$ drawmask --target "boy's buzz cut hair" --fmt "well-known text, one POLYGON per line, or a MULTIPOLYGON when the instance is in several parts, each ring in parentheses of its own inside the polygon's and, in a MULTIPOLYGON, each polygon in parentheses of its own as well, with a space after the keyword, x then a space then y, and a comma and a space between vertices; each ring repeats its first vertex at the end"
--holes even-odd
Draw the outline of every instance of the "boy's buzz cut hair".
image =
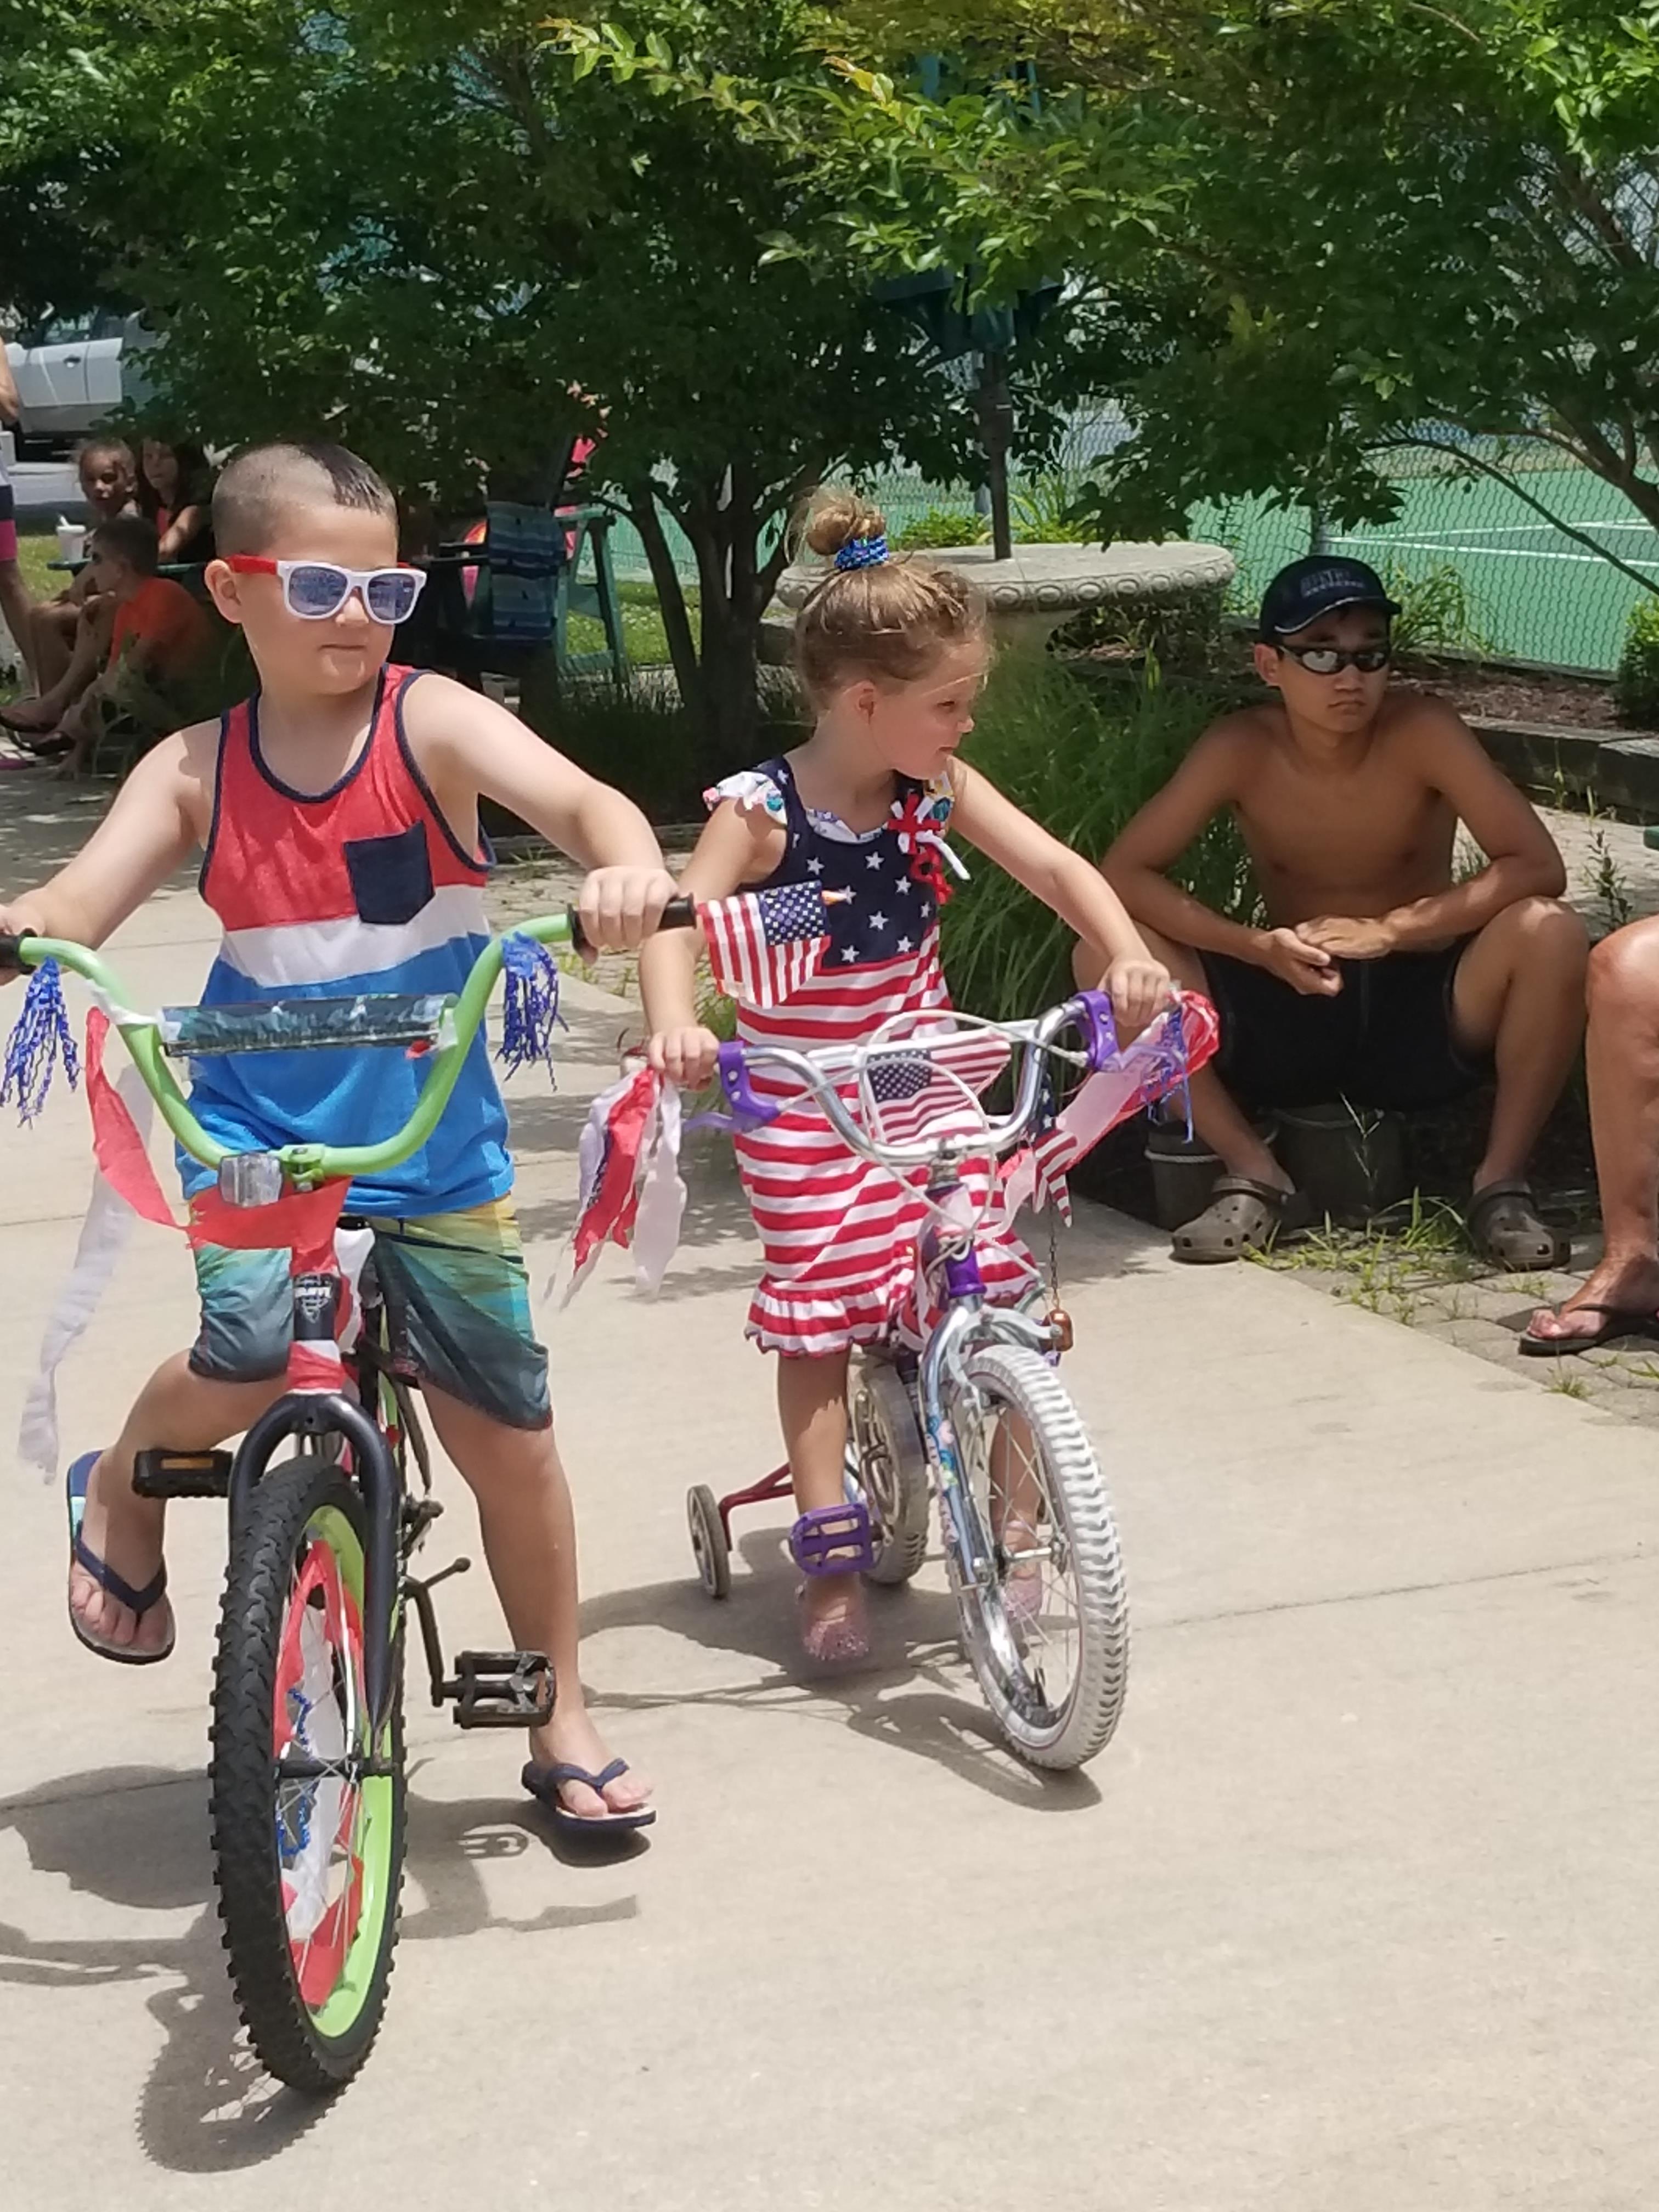
POLYGON ((296 504, 331 501, 340 507, 382 514, 396 524, 397 505, 389 487, 369 465, 342 446, 326 442, 278 441, 250 447, 235 454, 219 476, 212 496, 212 526, 216 550, 221 556, 262 553, 276 534, 288 511, 296 504))
POLYGON ((156 574, 159 557, 158 534, 153 520, 141 514, 125 514, 113 517, 98 525, 90 535, 94 548, 117 559, 142 576, 149 577, 156 574))

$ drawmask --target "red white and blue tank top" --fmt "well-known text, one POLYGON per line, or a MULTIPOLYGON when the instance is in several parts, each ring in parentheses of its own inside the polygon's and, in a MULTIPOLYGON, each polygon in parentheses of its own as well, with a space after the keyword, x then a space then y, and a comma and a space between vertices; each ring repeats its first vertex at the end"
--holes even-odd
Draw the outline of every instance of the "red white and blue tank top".
MULTIPOLYGON (((367 994, 458 994, 489 933, 483 894, 489 861, 459 844, 413 757, 403 725, 404 702, 420 672, 387 667, 380 676, 368 738, 358 757, 334 787, 313 796, 282 783, 260 752, 258 696, 229 711, 222 723, 213 818, 201 874, 201 892, 224 932, 202 1000, 206 1006, 367 994)), ((238 1054, 196 1061, 191 1103, 205 1128, 228 1149, 270 1151, 289 1142, 370 1145, 394 1133, 410 1115, 427 1064, 390 1048, 238 1054)), ((348 1208, 373 1216, 418 1216, 478 1206, 505 1195, 513 1181, 506 1115, 481 1029, 441 1121, 428 1143, 398 1170, 352 1184, 348 1208)), ((211 1179, 207 1170, 181 1158, 188 1193, 211 1179)))

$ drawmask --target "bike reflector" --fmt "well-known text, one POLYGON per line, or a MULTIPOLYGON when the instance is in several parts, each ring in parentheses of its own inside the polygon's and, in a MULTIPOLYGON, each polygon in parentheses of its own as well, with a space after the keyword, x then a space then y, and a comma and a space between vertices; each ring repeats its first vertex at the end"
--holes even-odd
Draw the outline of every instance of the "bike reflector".
POLYGON ((162 1008, 158 1023, 164 1049, 170 1058, 192 1058, 279 1051, 398 1047, 423 1052, 449 1040, 453 999, 440 994, 368 994, 349 997, 276 1000, 251 1005, 162 1008))

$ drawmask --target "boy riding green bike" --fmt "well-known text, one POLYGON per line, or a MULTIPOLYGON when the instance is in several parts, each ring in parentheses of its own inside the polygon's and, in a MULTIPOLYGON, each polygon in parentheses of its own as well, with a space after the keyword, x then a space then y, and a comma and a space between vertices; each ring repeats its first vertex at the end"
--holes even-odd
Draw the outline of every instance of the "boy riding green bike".
MULTIPOLYGON (((225 930, 203 1004, 228 1010, 363 994, 445 997, 460 993, 488 939, 477 802, 487 796, 525 819, 590 870, 577 909, 583 934, 596 947, 636 947, 675 893, 651 830, 633 804, 564 759, 499 707, 446 678, 386 666, 394 629, 411 611, 422 577, 398 562, 395 506, 381 479, 341 447, 278 444, 248 449, 228 464, 214 494, 216 560, 206 580, 220 613, 243 629, 259 676, 258 693, 221 722, 184 730, 141 762, 84 850, 42 887, 0 902, 0 933, 99 945, 198 849, 204 896, 225 930)), ((392 1367, 419 1380, 440 1440, 476 1494, 488 1561, 516 1646, 550 1656, 559 1692, 551 1716, 532 1731, 526 1784, 565 1822, 601 1830, 648 1822, 647 1789, 604 1744, 582 1701, 574 1518, 551 1425, 546 1356, 534 1335, 502 1107, 479 1025, 441 1120, 410 1158, 351 1182, 346 1207, 371 1228, 392 1367)), ((164 1503, 133 1490, 140 1453, 205 1451, 251 1428, 284 1391, 292 1327, 290 1253, 202 1244, 196 1254, 203 1322, 194 1347, 164 1364, 141 1393, 118 1438, 70 1468, 69 1609, 76 1637, 99 1655, 133 1665, 166 1658, 174 1637, 162 1558, 164 1503)), ((420 1059, 343 1048, 200 1059, 190 1107, 214 1144, 234 1154, 275 1152, 295 1142, 349 1148, 410 1117, 422 1078, 420 1059)), ((209 1169, 181 1156, 189 1195, 212 1182, 209 1169)))

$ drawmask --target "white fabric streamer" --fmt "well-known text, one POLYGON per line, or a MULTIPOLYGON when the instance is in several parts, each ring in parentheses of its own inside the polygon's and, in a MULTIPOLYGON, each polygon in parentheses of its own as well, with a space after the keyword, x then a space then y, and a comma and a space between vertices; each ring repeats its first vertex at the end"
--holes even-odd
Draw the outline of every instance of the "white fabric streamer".
POLYGON ((641 1182, 634 1236, 636 1287, 644 1294, 654 1297, 678 1243, 688 1189, 678 1170, 683 1118, 679 1091, 672 1082, 664 1080, 641 1153, 647 1164, 641 1182))
MULTIPOLYGON (((84 1333, 100 1302, 137 1217, 94 1166, 93 1190, 71 1269, 46 1325, 37 1374, 26 1399, 20 1425, 18 1449, 23 1462, 40 1470, 46 1481, 55 1479, 60 1468, 56 1375, 63 1361, 84 1333)), ((116 1086, 143 1139, 149 1140, 153 1103, 136 1067, 124 1070, 116 1086)))

